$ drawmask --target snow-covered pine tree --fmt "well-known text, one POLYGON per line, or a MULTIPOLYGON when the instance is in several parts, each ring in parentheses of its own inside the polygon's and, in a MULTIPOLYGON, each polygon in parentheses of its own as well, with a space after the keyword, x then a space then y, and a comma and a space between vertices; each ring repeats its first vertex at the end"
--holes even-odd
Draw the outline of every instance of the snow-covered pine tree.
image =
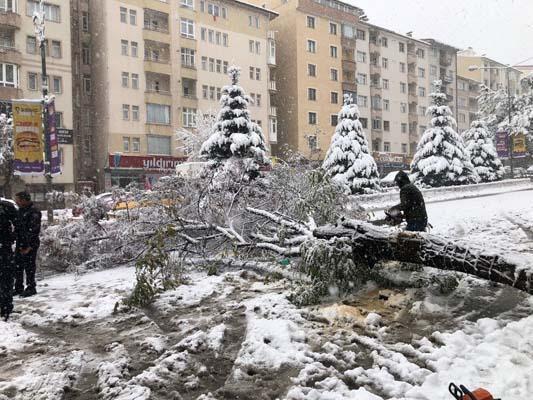
POLYGON ((411 168, 416 180, 424 184, 434 187, 475 183, 479 181, 479 177, 475 171, 461 138, 455 130, 456 122, 448 105, 446 95, 442 90, 442 82, 439 80, 434 82, 435 92, 430 94, 433 103, 428 109, 427 113, 432 117, 429 128, 424 133, 417 147, 417 151, 411 164, 411 168))
POLYGON ((344 96, 344 103, 342 108, 338 114, 338 122, 322 167, 333 180, 344 187, 346 193, 353 194, 368 192, 379 188, 379 178, 376 164, 373 158, 369 153, 368 145, 361 122, 359 120, 359 111, 357 105, 354 104, 352 96, 348 94, 344 96))
POLYGON ((260 127, 251 121, 248 105, 251 100, 238 84, 241 69, 232 65, 228 71, 232 84, 224 87, 220 103, 222 107, 218 114, 217 119, 213 127, 211 136, 203 144, 200 151, 200 155, 211 162, 214 167, 218 167, 230 160, 241 159, 249 179, 253 179, 258 176, 258 172, 261 165, 270 164, 266 154, 265 140, 260 127))
POLYGON ((500 180, 504 177, 504 171, 502 163, 498 157, 494 143, 488 130, 486 124, 479 120, 472 122, 470 129, 463 133, 463 137, 472 163, 482 182, 490 182, 500 180))

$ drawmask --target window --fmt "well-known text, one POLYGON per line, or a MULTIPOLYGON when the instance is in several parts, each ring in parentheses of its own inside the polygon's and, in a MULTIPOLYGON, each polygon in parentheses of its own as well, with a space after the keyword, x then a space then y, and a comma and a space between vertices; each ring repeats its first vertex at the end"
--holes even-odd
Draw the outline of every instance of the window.
POLYGON ((261 102, 262 98, 261 94, 257 94, 256 99, 256 106, 261 107, 261 102))
POLYGON ((209 89, 209 97, 211 100, 215 100, 215 88, 214 86, 210 86, 209 89))
POLYGON ((425 77, 425 69, 423 68, 418 68, 418 77, 423 78, 425 77))
POLYGON ((359 118, 360 121, 363 128, 366 129, 368 128, 368 119, 366 118, 359 118))
POLYGON ((402 93, 406 93, 407 86, 405 82, 400 82, 400 92, 402 93))
POLYGON ((368 105, 368 100, 367 96, 358 95, 357 98, 357 104, 359 107, 366 108, 368 105))
POLYGON ((338 81, 338 70, 333 68, 331 68, 330 71, 330 76, 332 81, 338 81))
POLYGON ((311 53, 316 53, 316 42, 313 40, 308 40, 307 43, 307 51, 311 53))
POLYGON ((221 45, 221 32, 219 32, 217 31, 215 35, 215 41, 216 45, 221 45))
POLYGON ((214 30, 208 30, 208 40, 210 43, 214 43, 214 30))
POLYGON ((137 25, 137 11, 135 10, 131 10, 130 8, 129 12, 130 16, 130 24, 133 25, 137 25))
POLYGON ((401 133, 407 133, 407 123, 402 123, 401 126, 401 133))
POLYGON ((437 67, 433 65, 431 65, 430 68, 430 76, 435 77, 437 76, 437 67))
POLYGON ((383 130, 389 132, 390 130, 390 121, 383 121, 383 130))
POLYGON ((256 43, 252 40, 249 40, 249 52, 252 53, 254 52, 254 43, 256 43))
POLYGON ((405 43, 400 42, 399 45, 399 52, 404 53, 405 53, 405 43))
POLYGON ((312 28, 310 29, 315 29, 315 17, 309 16, 307 16, 307 27, 312 28))
POLYGON ((83 80, 83 85, 84 93, 87 94, 91 94, 92 90, 92 81, 89 75, 84 75, 83 80))
POLYGON ((229 43, 229 41, 228 34, 224 33, 222 37, 223 40, 222 41, 224 47, 228 47, 229 43))
POLYGON ((316 77, 316 65, 312 64, 308 64, 308 75, 312 77, 316 77))
POLYGON ((309 112, 308 115, 308 123, 311 125, 316 125, 317 123, 317 113, 315 112, 309 112))
POLYGON ((211 58, 209 58, 209 72, 214 72, 215 59, 211 58))
POLYGON ((120 7, 120 21, 123 23, 127 23, 127 8, 123 7, 120 7))
POLYGON ((406 113, 407 111, 407 104, 405 103, 400 103, 400 109, 401 113, 406 113))
POLYGON ((384 69, 388 69, 388 59, 386 58, 382 58, 382 66, 384 69))
POLYGON ((132 73, 131 76, 131 83, 132 89, 139 89, 139 75, 135 73, 132 73))
POLYGON ((336 46, 330 46, 330 56, 333 58, 337 58, 338 54, 338 50, 336 46))
POLYGON ((127 56, 128 54, 128 41, 126 40, 121 40, 121 53, 123 56, 127 56))
POLYGON ((167 136, 147 136, 148 154, 167 155, 171 155, 171 138, 167 136))
POLYGON ((421 97, 425 97, 426 95, 426 91, 425 87, 419 87, 418 90, 419 93, 417 94, 421 97))
POLYGON ((400 62, 399 65, 399 69, 401 73, 405 73, 406 71, 406 64, 402 62, 400 62))
POLYGON ((157 104, 151 103, 146 103, 147 111, 147 123, 160 124, 170 125, 170 106, 166 105, 157 104))
POLYGON ((203 70, 207 71, 207 67, 208 63, 207 65, 208 60, 207 57, 203 56, 202 57, 201 62, 202 66, 202 70, 203 70))
POLYGON ((218 73, 222 73, 222 60, 218 59, 216 61, 216 72, 218 73))
POLYGON ((131 41, 131 56, 134 57, 138 57, 138 44, 139 43, 131 41))
POLYGON ((122 72, 121 77, 122 77, 121 81, 122 83, 122 87, 126 88, 129 87, 129 73, 127 72, 122 72))
POLYGON ((57 128, 61 128, 64 127, 64 123, 63 112, 57 112, 56 110, 55 114, 56 122, 56 126, 57 128))
POLYGON ((130 118, 130 105, 126 104, 123 104, 122 107, 122 119, 125 120, 129 120, 130 118))
POLYGON ((308 88, 308 100, 312 101, 316 101, 316 89, 312 88, 308 88))
POLYGON ((463 122, 462 123, 466 122, 466 115, 462 113, 459 113, 459 122, 463 122))
POLYGON ((135 121, 139 121, 140 113, 140 111, 139 106, 132 105, 132 120, 135 121))
POLYGON ((425 56, 425 51, 422 49, 417 49, 416 51, 417 57, 423 59, 425 56))
POLYGON ((31 90, 38 90, 38 77, 37 73, 30 73, 32 72, 28 73, 28 89, 31 90))
MULTIPOLYGON (((60 23, 60 6, 51 4, 44 3, 44 10, 45 20, 60 23)), ((33 17, 34 13, 39 11, 40 7, 38 1, 34 0, 28 0, 27 5, 27 16, 33 17)), ((0 1, 1 6, 2 1, 0 1)))
POLYGON ((372 108, 376 110, 381 110, 382 106, 381 105, 381 97, 379 96, 372 96, 371 99, 372 108))
POLYGON ((421 116, 425 116, 427 111, 427 108, 423 106, 420 106, 419 109, 419 113, 421 116))
POLYGON ((383 144, 383 148, 384 152, 390 152, 391 150, 391 146, 390 142, 384 142, 383 144))
POLYGON ((126 152, 130 152, 130 137, 123 137, 123 151, 126 152))
POLYGON ((356 35, 357 39, 362 41, 366 40, 366 31, 358 29, 357 28, 356 35))
POLYGON ((385 99, 383 101, 383 109, 386 111, 390 111, 390 101, 391 100, 385 99))
POLYGON ((182 120, 184 128, 185 127, 195 127, 196 125, 196 117, 197 113, 196 109, 190 108, 183 108, 182 114, 183 122, 182 120))
POLYGON ((226 7, 222 7, 221 9, 222 13, 222 17, 225 19, 227 19, 227 11, 226 7))
POLYGON ((132 151, 137 153, 141 151, 141 147, 140 138, 132 138, 132 151))
POLYGON ((260 68, 256 68, 256 80, 259 80, 257 81, 261 80, 261 70, 260 68))
POLYGON ((222 93, 222 91, 220 87, 217 87, 216 90, 216 98, 219 102, 220 101, 222 93))
POLYGON ((357 61, 360 62, 365 63, 366 61, 366 54, 365 52, 357 51, 357 61))
POLYGON ((337 126, 338 122, 338 116, 337 114, 333 114, 330 116, 331 122, 331 126, 337 126))
POLYGON ((208 87, 207 85, 203 85, 202 88, 202 95, 203 99, 207 99, 208 97, 208 87))
POLYGON ((331 97, 330 95, 331 103, 334 104, 338 104, 338 93, 336 92, 331 92, 331 97))
POLYGON ((381 46, 384 47, 388 47, 388 39, 384 37, 382 37, 381 40, 381 46))
POLYGON ((61 42, 59 41, 52 40, 51 52, 51 56, 54 58, 61 58, 62 56, 61 46, 61 42))
POLYGON ((424 126, 420 125, 419 127, 419 131, 420 135, 423 135, 424 134, 426 130, 426 126, 424 126))
POLYGON ((185 48, 181 47, 181 64, 186 67, 194 67, 195 65, 195 49, 185 48))
POLYGON ((383 129, 382 128, 382 123, 381 119, 372 119, 372 129, 379 130, 383 129))
POLYGON ((82 63, 85 65, 89 65, 91 64, 90 49, 88 45, 84 44, 82 46, 82 63))
POLYGON ((82 29, 84 32, 88 32, 89 30, 89 16, 88 12, 82 12, 82 29))
POLYGON ((337 24, 335 23, 330 22, 329 26, 329 30, 330 34, 335 35, 337 35, 337 24))
POLYGON ((201 28, 201 40, 206 41, 207 33, 207 29, 205 28, 201 28))
POLYGON ((387 79, 383 79, 382 81, 383 89, 387 89, 388 91, 389 87, 389 80, 387 79))
POLYGON ((62 93, 62 78, 57 76, 54 76, 52 79, 52 92, 57 94, 62 93))
POLYGON ((189 8, 193 9, 193 0, 181 0, 180 4, 182 7, 189 8))
POLYGON ((226 74, 228 73, 228 65, 229 65, 227 61, 223 61, 223 73, 226 74))
POLYGON ((186 37, 187 38, 194 38, 194 21, 186 18, 181 18, 181 23, 180 25, 181 29, 180 31, 182 36, 186 37))
POLYGON ((37 42, 36 37, 32 36, 27 36, 26 43, 26 50, 28 54, 37 54, 37 42))

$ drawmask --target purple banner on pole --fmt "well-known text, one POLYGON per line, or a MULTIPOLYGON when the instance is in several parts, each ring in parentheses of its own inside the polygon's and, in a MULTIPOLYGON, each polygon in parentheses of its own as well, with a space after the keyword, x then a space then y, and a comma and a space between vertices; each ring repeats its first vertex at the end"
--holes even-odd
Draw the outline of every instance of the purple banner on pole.
POLYGON ((500 131, 496 133, 496 146, 498 157, 502 159, 506 159, 509 158, 509 138, 507 132, 503 131, 500 131))
POLYGON ((57 175, 61 173, 61 163, 58 140, 56 122, 55 101, 53 100, 47 104, 47 126, 48 144, 50 147, 50 173, 53 175, 57 175))

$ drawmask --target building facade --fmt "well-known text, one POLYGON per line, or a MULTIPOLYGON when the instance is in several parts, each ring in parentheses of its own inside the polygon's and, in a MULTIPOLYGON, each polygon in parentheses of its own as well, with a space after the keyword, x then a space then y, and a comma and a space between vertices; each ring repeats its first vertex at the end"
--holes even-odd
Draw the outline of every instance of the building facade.
POLYGON ((160 176, 172 169, 186 158, 176 140, 176 128, 194 128, 197 113, 218 113, 222 88, 230 82, 226 72, 229 66, 236 65, 242 68, 241 84, 255 101, 250 107, 252 117, 261 127, 268 143, 276 139, 276 110, 270 105, 270 96, 276 88, 273 78, 276 64, 274 35, 270 30, 270 22, 277 14, 266 9, 240 1, 174 0, 96 0, 90 2, 88 10, 90 42, 90 72, 83 73, 81 91, 92 101, 91 146, 99 191, 106 190, 113 186, 125 186, 134 181, 148 188, 160 176))
POLYGON ((457 116, 458 132, 462 133, 470 128, 471 123, 478 119, 478 114, 479 108, 477 99, 480 92, 480 83, 474 80, 465 77, 457 76, 457 105, 458 109, 457 116))
MULTIPOLYGON (((9 104, 12 99, 42 99, 42 89, 41 58, 39 44, 36 39, 32 19, 33 14, 38 8, 39 2, 32 0, 7 0, 0 2, 0 100, 4 105, 9 104)), ((56 191, 74 191, 74 147, 72 137, 73 128, 71 47, 70 10, 69 0, 57 0, 52 3, 45 3, 46 45, 46 58, 49 94, 55 96, 57 115, 57 125, 60 130, 60 151, 62 174, 53 178, 53 186, 56 191)), ((25 177, 17 189, 26 188, 37 203, 45 200, 45 179, 41 176, 25 177)))

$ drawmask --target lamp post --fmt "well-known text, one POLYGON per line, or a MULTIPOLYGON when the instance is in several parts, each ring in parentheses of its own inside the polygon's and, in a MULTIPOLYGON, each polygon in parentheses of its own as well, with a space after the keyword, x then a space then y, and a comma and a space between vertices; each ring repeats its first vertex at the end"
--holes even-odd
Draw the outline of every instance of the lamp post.
POLYGON ((513 67, 509 65, 504 67, 482 67, 473 65, 468 68, 469 71, 484 70, 506 70, 507 74, 507 87, 508 107, 508 111, 509 131, 508 135, 509 143, 509 154, 511 178, 514 178, 514 157, 513 159, 514 145, 513 136, 510 130, 512 114, 512 101, 510 83, 510 71, 513 67))
POLYGON ((47 195, 45 199, 47 211, 47 220, 49 224, 53 224, 53 206, 51 197, 52 191, 51 156, 50 142, 48 132, 48 111, 46 101, 48 94, 48 80, 46 66, 46 51, 45 20, 44 5, 43 0, 40 0, 39 5, 39 12, 34 12, 33 21, 36 37, 39 43, 41 59, 42 85, 43 120, 43 124, 45 136, 45 169, 46 189, 47 195))

